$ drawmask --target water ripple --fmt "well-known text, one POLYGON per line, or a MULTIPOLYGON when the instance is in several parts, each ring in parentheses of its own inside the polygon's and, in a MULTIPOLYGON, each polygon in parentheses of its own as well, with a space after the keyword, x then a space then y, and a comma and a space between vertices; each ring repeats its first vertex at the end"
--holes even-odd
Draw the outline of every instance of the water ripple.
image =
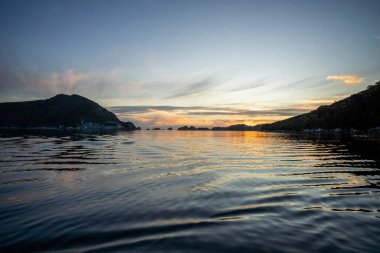
POLYGON ((216 132, 142 131, 134 133, 116 133, 112 135, 14 136, 1 136, 0 146, 0 252, 7 252, 204 252, 293 252, 297 251, 320 252, 377 252, 380 245, 380 143, 361 141, 315 140, 296 135, 281 133, 243 132, 216 132))

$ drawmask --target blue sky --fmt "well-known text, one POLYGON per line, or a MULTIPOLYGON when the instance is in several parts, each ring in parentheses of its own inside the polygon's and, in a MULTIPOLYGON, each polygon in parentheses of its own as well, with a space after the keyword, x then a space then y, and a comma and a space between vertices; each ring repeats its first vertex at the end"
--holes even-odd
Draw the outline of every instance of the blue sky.
POLYGON ((205 125, 243 123, 251 124, 274 121, 294 115, 337 100, 364 89, 380 78, 380 1, 352 0, 312 1, 289 0, 245 1, 218 1, 214 0, 194 1, 143 1, 14 1, 0 2, 0 102, 48 98, 58 93, 76 93, 92 99, 118 113, 119 118, 133 120, 143 126, 175 126, 183 124, 205 125))

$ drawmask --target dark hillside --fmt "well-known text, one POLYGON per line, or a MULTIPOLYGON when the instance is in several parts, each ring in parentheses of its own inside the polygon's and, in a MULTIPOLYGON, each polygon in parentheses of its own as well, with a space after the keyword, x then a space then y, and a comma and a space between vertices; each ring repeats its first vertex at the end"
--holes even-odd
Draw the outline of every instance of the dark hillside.
POLYGON ((0 127, 3 128, 128 128, 125 130, 135 130, 135 126, 130 122, 122 122, 111 112, 110 112, 96 103, 84 97, 77 95, 67 95, 61 94, 45 100, 41 100, 22 102, 0 103, 0 127))
POLYGON ((338 128, 343 129, 354 129, 367 130, 371 128, 380 126, 380 82, 378 82, 374 85, 369 87, 365 90, 356 94, 327 106, 321 106, 317 109, 305 114, 300 115, 284 120, 262 126, 262 130, 277 130, 298 131, 306 129, 315 129, 319 128, 324 129, 334 129, 338 128))

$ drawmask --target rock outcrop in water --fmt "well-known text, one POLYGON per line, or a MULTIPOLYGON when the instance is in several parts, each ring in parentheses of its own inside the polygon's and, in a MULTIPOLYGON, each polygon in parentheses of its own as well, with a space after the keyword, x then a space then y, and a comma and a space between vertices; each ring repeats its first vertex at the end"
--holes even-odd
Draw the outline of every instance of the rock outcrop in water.
POLYGON ((276 131, 278 130, 293 131, 297 131, 309 129, 324 129, 328 130, 335 129, 351 129, 366 130, 380 126, 380 82, 378 82, 374 85, 370 86, 365 90, 356 94, 327 106, 321 106, 317 109, 308 113, 300 115, 284 120, 262 126, 262 130, 276 131))
POLYGON ((23 102, 18 102, 0 103, 0 129, 50 129, 54 130, 59 129, 65 130, 69 129, 78 130, 109 129, 137 130, 136 126, 131 122, 123 122, 118 119, 116 115, 102 107, 98 104, 84 97, 77 95, 68 95, 60 94, 48 99, 23 102))

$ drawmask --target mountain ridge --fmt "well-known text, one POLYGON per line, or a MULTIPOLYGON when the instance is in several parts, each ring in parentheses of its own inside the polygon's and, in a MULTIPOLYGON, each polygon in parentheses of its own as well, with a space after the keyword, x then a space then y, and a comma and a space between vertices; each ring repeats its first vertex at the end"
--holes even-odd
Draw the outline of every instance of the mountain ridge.
POLYGON ((80 130, 87 129, 113 129, 138 130, 132 122, 123 122, 119 120, 115 114, 109 111, 90 99, 75 94, 71 95, 59 94, 55 96, 44 100, 39 100, 20 102, 12 102, 0 103, 0 129, 36 129, 40 128, 59 129, 76 129, 80 130))
POLYGON ((276 131, 280 130, 287 131, 299 131, 309 129, 324 129, 328 130, 337 129, 348 129, 367 130, 380 126, 380 80, 376 84, 368 86, 367 89, 352 95, 344 99, 338 101, 330 105, 324 105, 308 113, 303 114, 269 124, 266 124, 261 127, 261 130, 276 131))

